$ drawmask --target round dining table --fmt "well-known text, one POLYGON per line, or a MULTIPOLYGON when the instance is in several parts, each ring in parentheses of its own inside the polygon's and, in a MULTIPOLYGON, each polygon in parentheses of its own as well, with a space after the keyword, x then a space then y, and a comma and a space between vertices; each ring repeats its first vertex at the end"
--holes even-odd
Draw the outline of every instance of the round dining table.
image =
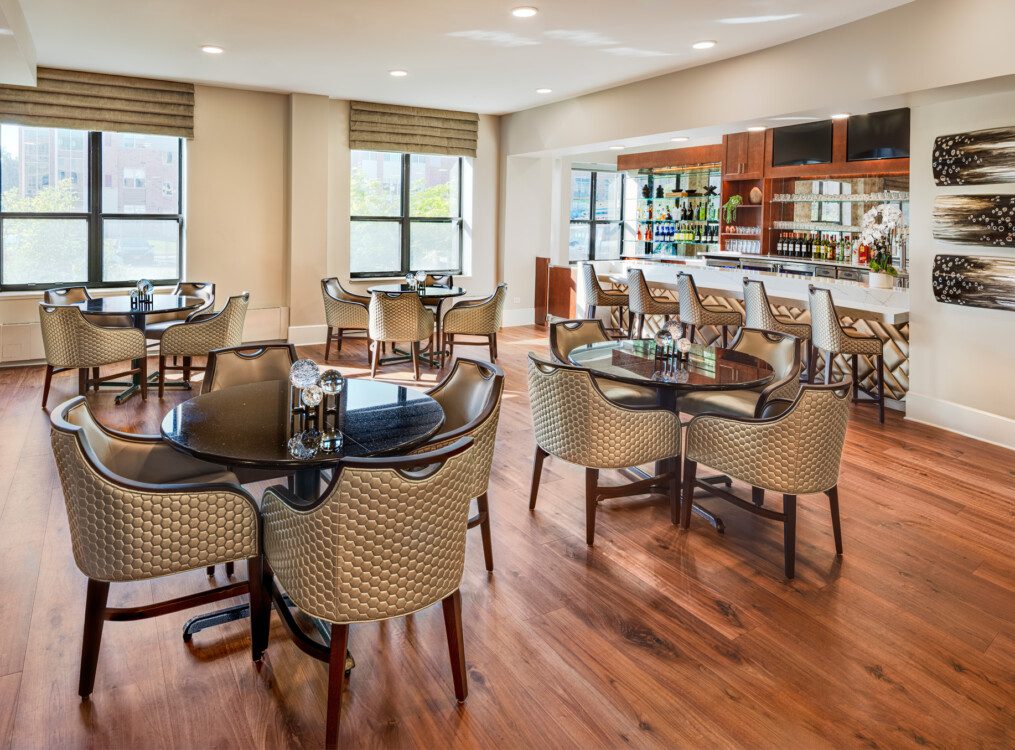
MULTIPOLYGON (((425 349, 420 355, 432 366, 441 368, 445 352, 441 346, 441 308, 446 300, 464 296, 467 292, 463 287, 453 286, 448 287, 440 286, 427 286, 420 288, 408 284, 403 283, 372 286, 368 289, 368 293, 401 294, 419 294, 424 305, 433 305, 435 309, 435 344, 429 355, 425 349)), ((392 362, 403 362, 412 357, 410 353, 396 350, 396 355, 381 360, 382 364, 392 362)))
MULTIPOLYGON (((571 364, 588 370, 595 375, 630 384, 655 389, 659 407, 679 414, 679 393, 703 390, 715 391, 751 389, 766 385, 775 378, 775 372, 767 361, 749 354, 720 347, 692 344, 684 362, 674 358, 656 359, 656 342, 652 339, 621 339, 583 345, 567 354, 571 364)), ((721 534, 724 530, 722 518, 695 503, 691 509, 715 527, 721 534)), ((701 478, 705 484, 732 484, 729 476, 718 475, 701 478)), ((637 467, 630 467, 626 472, 638 479, 647 479, 649 475, 637 467)), ((665 468, 659 465, 656 474, 665 473, 665 468)))
MULTIPOLYGON (((199 297, 170 294, 153 294, 150 302, 141 305, 133 304, 130 296, 121 294, 94 298, 73 304, 81 309, 86 315, 106 317, 110 319, 127 317, 130 321, 132 326, 144 332, 148 315, 184 312, 194 310, 202 306, 207 301, 199 297)), ((103 385, 126 387, 115 398, 115 403, 120 404, 140 391, 140 375, 134 374, 130 382, 108 382, 103 385)), ((166 384, 170 386, 190 388, 189 384, 178 383, 166 384)), ((154 374, 149 377, 149 382, 154 382, 159 375, 154 374)), ((134 368, 139 367, 139 361, 135 359, 131 361, 134 368)))

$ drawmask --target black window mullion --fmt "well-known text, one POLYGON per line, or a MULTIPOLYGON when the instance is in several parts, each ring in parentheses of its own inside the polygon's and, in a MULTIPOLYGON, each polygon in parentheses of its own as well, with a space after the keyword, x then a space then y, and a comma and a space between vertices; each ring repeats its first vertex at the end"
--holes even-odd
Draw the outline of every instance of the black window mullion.
POLYGON ((405 153, 402 157, 401 202, 402 221, 401 226, 401 264, 400 275, 408 274, 410 267, 410 191, 409 187, 411 154, 405 153))
POLYGON ((89 239, 88 254, 88 284, 102 283, 102 184, 101 133, 93 131, 88 133, 88 168, 89 172, 88 205, 88 235, 89 239))

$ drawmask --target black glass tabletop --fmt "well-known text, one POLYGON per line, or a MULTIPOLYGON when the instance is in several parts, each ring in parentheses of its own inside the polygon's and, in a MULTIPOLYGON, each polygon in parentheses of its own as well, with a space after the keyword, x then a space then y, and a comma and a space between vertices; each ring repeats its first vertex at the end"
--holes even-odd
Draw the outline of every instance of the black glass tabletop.
MULTIPOLYGON (((425 286, 419 293, 421 297, 430 298, 445 298, 462 296, 466 294, 466 290, 460 287, 425 286)), ((406 293, 417 293, 417 289, 407 284, 390 284, 374 286, 367 289, 371 293, 403 294, 406 293)))
MULTIPOLYGON (((420 445, 440 429, 444 421, 444 412, 436 401, 422 392, 383 382, 349 379, 345 385, 338 431, 341 436, 341 448, 326 450, 314 440, 306 440, 291 449, 290 441, 302 431, 293 425, 289 381, 269 381, 232 387, 200 395, 180 404, 165 415, 161 427, 162 436, 180 450, 200 458, 225 465, 294 470, 334 466, 347 456, 358 457, 404 452, 420 445)), ((329 426, 326 419, 319 432, 326 433, 329 426)))
POLYGON ((198 297, 169 294, 153 294, 151 302, 137 307, 132 307, 130 295, 119 295, 99 297, 75 304, 87 313, 97 315, 146 315, 195 309, 205 303, 204 299, 198 297))

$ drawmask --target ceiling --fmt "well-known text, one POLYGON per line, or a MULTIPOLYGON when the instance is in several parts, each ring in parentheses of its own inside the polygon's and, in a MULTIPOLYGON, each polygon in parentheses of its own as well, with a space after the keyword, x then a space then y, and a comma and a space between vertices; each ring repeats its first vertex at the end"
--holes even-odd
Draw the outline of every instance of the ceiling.
MULTIPOLYGON (((727 0, 676 2, 672 0, 392 0, 299 0, 288 2, 251 0, 21 0, 39 65, 184 80, 249 88, 322 94, 336 97, 494 113, 511 112, 776 45, 895 7, 911 0, 727 0), (526 19, 512 17, 511 9, 526 2, 540 7, 539 15, 526 19), (691 44, 704 38, 719 41, 712 50, 693 50, 691 44), (199 51, 202 44, 220 45, 226 53, 214 57, 199 51), (390 69, 405 69, 410 75, 396 79, 387 74, 390 69), (538 87, 552 88, 551 95, 535 94, 538 87)), ((829 59, 843 61, 847 51, 835 50, 829 59)))

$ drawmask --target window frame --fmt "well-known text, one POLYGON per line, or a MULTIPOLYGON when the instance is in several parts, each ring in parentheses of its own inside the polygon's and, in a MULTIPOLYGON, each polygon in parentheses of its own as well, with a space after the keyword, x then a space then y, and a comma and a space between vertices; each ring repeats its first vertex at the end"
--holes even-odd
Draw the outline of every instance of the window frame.
MULTIPOLYGON (((103 177, 102 164, 102 137, 105 131, 87 131, 88 173, 86 199, 87 210, 83 212, 5 212, 0 204, 0 291, 39 291, 61 286, 84 285, 90 288, 116 288, 133 284, 138 279, 103 280, 103 226, 105 220, 146 221, 150 220, 173 221, 178 224, 178 250, 175 277, 150 280, 156 285, 163 286, 178 283, 182 275, 184 248, 184 189, 183 151, 185 138, 177 138, 176 157, 179 189, 176 196, 177 214, 104 212, 102 206, 103 177), (75 279, 27 284, 5 284, 3 277, 3 232, 5 220, 41 219, 86 220, 88 225, 87 279, 75 279)), ((2 163, 0 163, 0 180, 2 180, 2 163)))
MULTIPOLYGON (((589 231, 589 241, 587 257, 578 259, 569 259, 569 265, 583 262, 599 260, 596 256, 596 232, 598 225, 617 225, 619 230, 620 246, 619 258, 623 256, 624 227, 624 210, 626 183, 623 171, 613 170, 572 167, 571 172, 589 172, 591 177, 589 197, 589 219, 569 219, 569 235, 571 226, 577 224, 587 226, 589 231), (618 175, 620 179, 620 205, 617 220, 597 220, 595 211, 597 194, 597 176, 601 173, 618 175)), ((573 205, 573 192, 570 197, 573 205)), ((607 260, 616 260, 617 258, 610 258, 607 260)))
POLYGON ((350 238, 353 222, 377 222, 398 224, 400 232, 400 260, 401 270, 393 269, 381 271, 355 272, 350 271, 350 278, 358 278, 362 279, 403 277, 410 272, 411 223, 451 224, 457 229, 458 250, 457 267, 442 269, 426 269, 427 273, 458 275, 462 274, 464 249, 463 245, 464 235, 463 201, 464 183, 464 157, 456 155, 458 179, 457 214, 450 217, 411 217, 410 212, 411 185, 410 181, 412 156, 440 156, 442 155, 405 152, 382 152, 374 151, 370 153, 398 153, 401 158, 400 200, 399 204, 400 216, 382 216, 350 215, 350 238))

